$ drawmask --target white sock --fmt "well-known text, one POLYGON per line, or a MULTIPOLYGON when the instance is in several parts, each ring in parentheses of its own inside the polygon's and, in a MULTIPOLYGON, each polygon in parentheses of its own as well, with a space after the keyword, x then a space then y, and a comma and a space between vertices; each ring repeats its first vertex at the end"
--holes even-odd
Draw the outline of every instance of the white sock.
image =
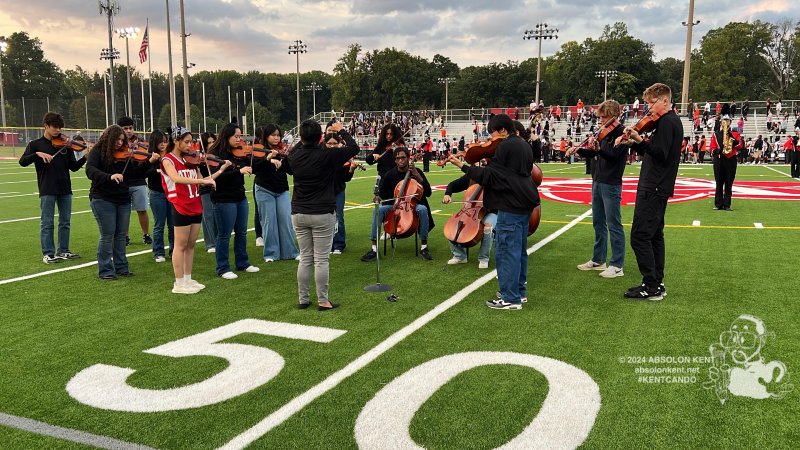
POLYGON ((371 248, 373 252, 377 252, 377 246, 376 244, 372 244, 371 248))
POLYGON ((183 278, 176 278, 175 283, 176 286, 183 286, 185 283, 183 278))
POLYGON ((183 280, 185 284, 188 284, 192 279, 191 274, 184 274, 183 280))

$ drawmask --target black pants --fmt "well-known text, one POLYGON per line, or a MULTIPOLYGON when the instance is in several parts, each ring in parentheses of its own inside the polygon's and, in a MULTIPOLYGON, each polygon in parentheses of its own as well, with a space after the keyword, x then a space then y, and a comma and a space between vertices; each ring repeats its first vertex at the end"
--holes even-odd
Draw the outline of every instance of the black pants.
POLYGON ((430 161, 430 152, 425 151, 423 154, 423 169, 424 173, 429 171, 430 161))
POLYGON ((732 186, 735 178, 737 167, 737 159, 734 157, 729 157, 714 155, 712 158, 714 173, 716 183, 715 202, 714 200, 715 207, 721 209, 730 208, 732 195, 732 186))
POLYGON ((704 163, 704 160, 706 152, 704 151, 700 151, 699 154, 699 163, 704 163))
POLYGON ((791 175, 794 179, 800 177, 800 151, 796 151, 790 152, 792 154, 790 170, 791 175))
POLYGON ((648 288, 653 289, 663 282, 665 258, 664 229, 664 219, 668 198, 652 192, 637 191, 631 234, 630 243, 636 257, 638 267, 643 278, 643 282, 648 288))

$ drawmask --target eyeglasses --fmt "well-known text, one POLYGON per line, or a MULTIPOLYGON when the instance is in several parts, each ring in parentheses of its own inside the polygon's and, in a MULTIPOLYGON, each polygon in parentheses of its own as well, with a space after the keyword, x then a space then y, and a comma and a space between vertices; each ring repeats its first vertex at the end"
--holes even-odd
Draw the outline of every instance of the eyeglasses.
POLYGON ((326 142, 325 145, 330 147, 337 146, 341 143, 337 141, 328 141, 330 142, 326 142))

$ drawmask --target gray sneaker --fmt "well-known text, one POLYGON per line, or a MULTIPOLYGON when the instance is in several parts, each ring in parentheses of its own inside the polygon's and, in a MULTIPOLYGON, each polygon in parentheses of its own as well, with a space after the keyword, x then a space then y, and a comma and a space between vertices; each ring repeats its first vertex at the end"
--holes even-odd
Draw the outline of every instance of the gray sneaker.
POLYGON ((623 268, 612 266, 608 266, 608 268, 599 273, 600 277, 608 278, 612 278, 624 276, 623 268))
POLYGON ((505 310, 522 310, 522 303, 513 303, 507 302, 503 300, 491 300, 486 302, 487 306, 492 309, 505 310))
POLYGON ((597 263, 591 260, 577 266, 578 269, 584 271, 594 270, 598 270, 602 271, 607 269, 606 263, 597 263))

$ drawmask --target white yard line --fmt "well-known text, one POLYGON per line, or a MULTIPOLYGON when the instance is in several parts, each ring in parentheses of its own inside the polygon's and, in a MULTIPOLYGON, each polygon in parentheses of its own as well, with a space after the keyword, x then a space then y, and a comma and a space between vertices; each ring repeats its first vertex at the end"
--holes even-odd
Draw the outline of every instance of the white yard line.
POLYGON ((152 449, 149 447, 115 439, 105 436, 93 434, 73 429, 51 425, 44 422, 3 413, 0 413, 0 424, 9 427, 59 439, 78 443, 97 448, 127 450, 139 450, 152 449))
POLYGON ((786 173, 773 168, 767 165, 764 165, 763 167, 778 173, 788 177, 792 179, 791 174, 786 173))
MULTIPOLYGON (((399 330, 343 368, 329 376, 322 382, 296 397, 220 448, 224 449, 241 449, 251 444, 323 395, 394 347, 399 343, 463 300, 469 295, 496 278, 496 269, 479 278, 425 314, 399 330)), ((567 231, 589 215, 591 209, 526 250, 529 256, 567 231)))
MULTIPOLYGON (((15 219, 4 220, 0 220, 0 224, 12 223, 16 222, 27 221, 35 220, 39 220, 42 218, 39 216, 34 216, 36 217, 31 217, 15 219)), ((74 211, 70 214, 76 215, 74 214, 82 214, 91 212, 91 210, 85 210, 81 211, 74 211)))

